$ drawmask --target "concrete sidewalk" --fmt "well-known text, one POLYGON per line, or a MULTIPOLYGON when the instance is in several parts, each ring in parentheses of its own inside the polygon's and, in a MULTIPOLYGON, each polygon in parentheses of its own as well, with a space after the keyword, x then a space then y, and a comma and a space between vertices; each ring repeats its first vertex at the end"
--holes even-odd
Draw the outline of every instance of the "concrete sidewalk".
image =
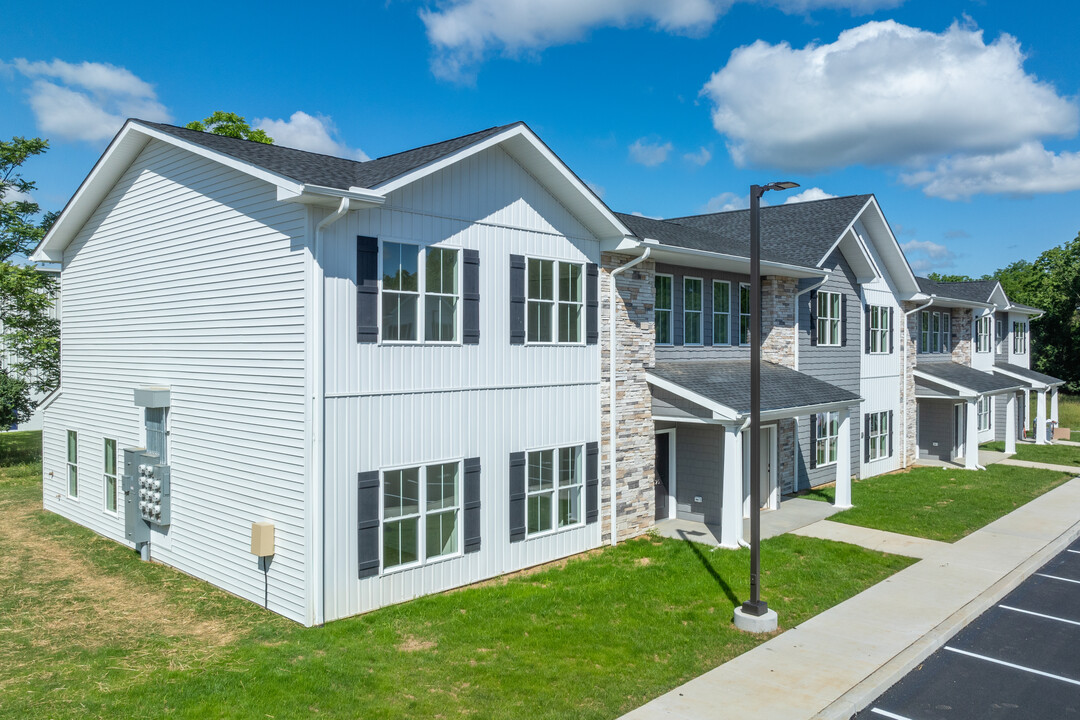
POLYGON ((965 625, 995 603, 1041 565, 1080 536, 1080 480, 1076 478, 953 544, 942 544, 922 560, 882 582, 624 716, 629 719, 664 718, 722 718, 768 720, 846 719, 916 666, 965 625))
POLYGON ((793 534, 843 542, 886 553, 918 558, 927 558, 947 547, 948 543, 837 522, 824 520, 793 530, 793 534))
POLYGON ((1080 475, 1080 467, 1076 466, 1037 462, 1011 459, 1001 461, 1001 464, 1027 468, 1052 470, 1080 475))

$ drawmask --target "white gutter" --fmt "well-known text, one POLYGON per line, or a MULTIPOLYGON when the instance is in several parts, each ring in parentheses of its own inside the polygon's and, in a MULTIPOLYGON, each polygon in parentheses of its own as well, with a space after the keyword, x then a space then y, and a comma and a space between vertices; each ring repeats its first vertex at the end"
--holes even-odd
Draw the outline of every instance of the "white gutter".
MULTIPOLYGON (((903 435, 904 443, 902 467, 906 469, 908 466, 908 460, 906 444, 907 438, 906 434, 907 430, 908 410, 908 388, 906 380, 908 349, 910 342, 906 337, 903 344, 904 377, 903 394, 903 435)), ((909 328, 908 317, 912 314, 931 306, 938 299, 936 295, 931 294, 930 299, 926 304, 916 307, 911 310, 904 313, 903 318, 905 333, 909 328)))
POLYGON ((616 492, 616 424, 617 416, 615 411, 617 374, 616 313, 616 276, 649 258, 652 248, 647 246, 642 255, 615 269, 610 274, 609 299, 609 340, 610 344, 609 395, 609 494, 611 533, 611 545, 615 546, 617 542, 617 534, 616 517, 617 513, 616 492))
POLYGON ((311 437, 312 481, 312 501, 311 505, 312 527, 309 537, 313 558, 311 570, 312 578, 312 587, 317 589, 318 599, 314 604, 314 624, 321 625, 325 620, 326 601, 324 575, 325 533, 325 441, 324 437, 325 419, 325 332, 324 319, 325 291, 324 272, 322 264, 323 234, 328 227, 348 214, 351 203, 350 197, 342 197, 336 211, 322 219, 316 226, 312 253, 314 266, 312 275, 313 293, 311 332, 314 353, 311 408, 312 433, 311 437))
POLYGON ((817 283, 795 293, 795 331, 794 354, 794 369, 798 371, 799 365, 799 305, 798 298, 803 294, 817 289, 821 287, 828 281, 831 276, 831 271, 826 271, 826 276, 817 283))

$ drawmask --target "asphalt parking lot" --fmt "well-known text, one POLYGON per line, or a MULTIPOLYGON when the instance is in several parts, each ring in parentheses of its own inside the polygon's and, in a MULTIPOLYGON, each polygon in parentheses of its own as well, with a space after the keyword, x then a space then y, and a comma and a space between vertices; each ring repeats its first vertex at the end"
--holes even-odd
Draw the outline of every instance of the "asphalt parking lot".
POLYGON ((963 629, 923 663, 853 717, 859 720, 996 720, 1001 719, 1080 720, 1080 540, 1045 564, 1002 600, 963 629))

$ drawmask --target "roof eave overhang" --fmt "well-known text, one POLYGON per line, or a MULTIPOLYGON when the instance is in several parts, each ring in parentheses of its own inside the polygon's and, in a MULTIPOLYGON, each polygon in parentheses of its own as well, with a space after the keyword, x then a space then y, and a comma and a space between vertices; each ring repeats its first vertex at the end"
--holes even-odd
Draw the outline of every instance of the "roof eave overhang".
MULTIPOLYGON (((824 412, 839 410, 863 402, 861 396, 850 399, 788 408, 764 410, 760 413, 763 421, 768 420, 783 419, 797 417, 824 412)), ((748 417, 750 413, 745 413, 743 417, 748 417)))
MULTIPOLYGON (((691 260, 695 266, 744 274, 749 274, 750 264, 749 258, 722 253, 666 245, 654 239, 629 236, 617 241, 604 242, 601 246, 604 251, 616 252, 636 256, 643 254, 646 248, 651 248, 650 259, 671 264, 686 264, 691 260)), ((796 278, 822 278, 828 275, 828 271, 814 268, 761 260, 761 275, 775 275, 796 278)))
POLYGON ((735 409, 717 402, 709 398, 694 392, 679 384, 646 371, 645 376, 646 382, 674 394, 709 410, 713 413, 713 420, 720 421, 734 421, 742 417, 735 409))
POLYGON ((984 391, 980 391, 940 377, 920 371, 916 368, 913 373, 914 377, 939 385, 949 388, 959 393, 961 398, 972 398, 984 395, 995 395, 1017 390, 1024 388, 1020 385, 984 391))
POLYGON ((1048 383, 1027 377, 1023 375, 995 365, 992 373, 1020 381, 1024 384, 1015 389, 1022 389, 1029 388, 1039 390, 1045 390, 1054 387, 1064 385, 1066 381, 1062 380, 1056 382, 1048 383))
POLYGON ((1006 312, 1025 315, 1032 319, 1037 319, 1045 314, 1045 310, 1022 308, 1012 305, 1010 305, 1003 309, 1006 312))
POLYGON ((350 209, 360 209, 366 207, 377 207, 383 205, 386 201, 385 195, 362 188, 352 188, 348 190, 308 184, 304 184, 297 189, 279 187, 277 193, 277 200, 282 201, 336 208, 342 198, 350 199, 350 209))

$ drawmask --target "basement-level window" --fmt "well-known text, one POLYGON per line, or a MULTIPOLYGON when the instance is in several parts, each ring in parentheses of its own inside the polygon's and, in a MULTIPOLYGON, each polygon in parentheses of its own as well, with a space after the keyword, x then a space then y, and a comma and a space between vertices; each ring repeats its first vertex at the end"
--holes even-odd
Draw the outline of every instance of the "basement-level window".
POLYGON ((527 452, 527 534, 532 535, 579 524, 583 518, 581 507, 582 481, 582 446, 572 446, 527 452))
POLYGON ((415 564, 458 553, 459 546, 460 484, 460 461, 394 470, 383 471, 383 569, 415 564))
POLYGON ((67 430, 67 467, 68 489, 68 496, 72 498, 77 498, 79 493, 78 476, 78 435, 76 431, 67 430))
POLYGON ((669 345, 673 344, 672 309, 672 290, 673 276, 657 274, 655 280, 654 324, 655 328, 655 344, 660 345, 669 345))
POLYGON ((839 412, 827 412, 815 414, 816 430, 816 439, 815 444, 816 462, 815 466, 819 468, 836 462, 838 454, 839 420, 839 412))

